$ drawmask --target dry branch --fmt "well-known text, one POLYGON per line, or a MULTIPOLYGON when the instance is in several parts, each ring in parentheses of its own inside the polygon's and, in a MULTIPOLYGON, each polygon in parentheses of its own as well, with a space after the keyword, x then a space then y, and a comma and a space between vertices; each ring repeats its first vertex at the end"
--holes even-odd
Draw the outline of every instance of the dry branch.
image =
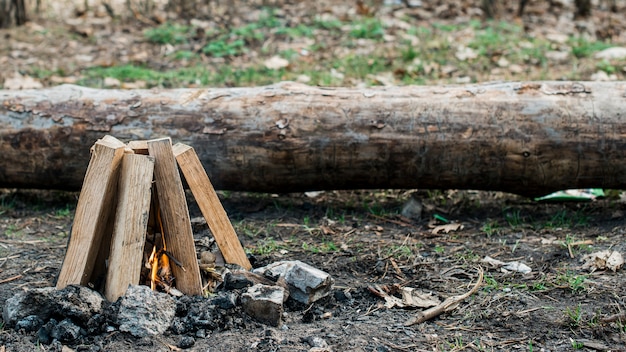
POLYGON ((461 295, 453 296, 449 297, 440 304, 436 306, 417 313, 417 316, 410 320, 405 323, 405 326, 409 326, 421 323, 436 317, 446 312, 448 312, 454 309, 463 301, 469 297, 473 294, 477 292, 483 281, 483 269, 479 267, 478 270, 479 277, 474 285, 471 290, 461 295))
POLYGON ((545 82, 423 87, 391 87, 366 89, 320 88, 287 82, 267 87, 121 91, 92 89, 66 85, 49 89, 21 91, 0 91, 0 187, 79 189, 89 160, 88 148, 106 133, 123 140, 153 139, 167 136, 195 148, 216 189, 280 192, 328 189, 383 188, 454 188, 499 190, 533 196, 561 189, 596 187, 623 189, 626 185, 626 129, 622 105, 626 91, 626 82, 545 82))

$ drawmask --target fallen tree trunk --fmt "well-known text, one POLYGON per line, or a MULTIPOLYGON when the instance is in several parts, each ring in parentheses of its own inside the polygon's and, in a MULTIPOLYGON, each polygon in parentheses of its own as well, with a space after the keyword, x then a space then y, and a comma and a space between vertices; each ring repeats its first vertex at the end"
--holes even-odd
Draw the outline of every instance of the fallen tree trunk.
POLYGON ((42 90, 0 91, 0 187, 79 189, 89 160, 89 148, 97 139, 110 134, 124 141, 172 136, 173 141, 193 146, 217 189, 282 192, 328 189, 389 188, 448 188, 498 190, 533 196, 561 189, 595 187, 626 189, 626 127, 623 109, 626 83, 558 82, 509 83, 457 86, 373 88, 369 89, 319 88, 286 82, 272 86, 248 88, 148 90, 129 91, 92 89, 66 85, 42 90))

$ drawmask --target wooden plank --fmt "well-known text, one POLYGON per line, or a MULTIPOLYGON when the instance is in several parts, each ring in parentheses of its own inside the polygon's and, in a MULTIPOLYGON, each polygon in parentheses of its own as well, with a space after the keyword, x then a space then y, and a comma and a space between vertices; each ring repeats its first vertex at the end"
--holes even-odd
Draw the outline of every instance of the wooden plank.
POLYGON ((125 154, 122 163, 119 180, 117 209, 111 243, 108 268, 105 287, 105 296, 109 301, 113 302, 126 293, 129 284, 135 285, 139 284, 148 219, 150 210, 151 188, 153 177, 154 157, 135 154, 125 154))
POLYGON ((150 153, 148 151, 147 140, 132 140, 134 141, 129 141, 127 144, 129 149, 134 150, 132 151, 136 154, 140 154, 147 155, 150 153))
POLYGON ((109 240, 111 234, 106 234, 107 224, 114 208, 114 195, 116 191, 119 167, 124 154, 125 144, 113 137, 108 135, 94 143, 91 152, 91 158, 84 179, 82 188, 77 205, 70 239, 63 264, 56 285, 57 289, 61 289, 71 284, 87 285, 95 265, 101 243, 109 240))
POLYGON ((248 270, 251 270, 251 265, 232 225, 216 193, 212 184, 195 151, 192 147, 178 142, 173 148, 175 157, 189 187, 219 247, 226 262, 237 264, 248 270))
POLYGON ((156 190, 161 211, 161 217, 163 221, 164 235, 167 248, 174 258, 182 264, 183 268, 172 264, 172 271, 174 275, 177 289, 188 295, 201 295, 202 286, 193 237, 189 214, 182 182, 172 150, 171 139, 163 138, 148 141, 149 154, 155 158, 155 166, 154 173, 156 190))

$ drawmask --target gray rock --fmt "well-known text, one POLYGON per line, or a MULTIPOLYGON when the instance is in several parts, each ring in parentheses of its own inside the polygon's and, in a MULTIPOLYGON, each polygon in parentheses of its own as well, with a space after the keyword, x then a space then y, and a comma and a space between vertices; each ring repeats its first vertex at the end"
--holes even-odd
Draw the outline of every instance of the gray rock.
POLYGON ((13 326, 19 321, 29 316, 34 315, 45 321, 49 319, 52 314, 56 314, 73 319, 77 322, 83 324, 87 322, 93 315, 101 313, 103 307, 104 299, 99 293, 88 288, 81 286, 71 285, 61 290, 57 290, 53 287, 39 288, 18 293, 6 301, 3 311, 3 320, 9 326, 13 326))
POLYGON ((45 321, 51 316, 53 309, 52 302, 50 298, 51 293, 55 290, 52 286, 45 288, 38 288, 18 293, 6 300, 3 309, 3 321, 9 326, 14 326, 18 321, 30 316, 36 316, 45 321))
POLYGON ((421 221, 422 211, 423 207, 420 201, 411 196, 409 200, 404 204, 401 211, 401 215, 414 221, 421 221))
POLYGON ((138 286, 130 285, 125 296, 121 297, 119 309, 117 316, 117 322, 121 331, 127 332, 137 337, 144 337, 161 334, 169 328, 174 318, 176 310, 176 304, 174 299, 169 295, 153 291, 148 286, 138 286))
POLYGON ((620 60, 626 58, 626 47, 611 47, 598 52, 594 54, 594 58, 596 59, 605 60, 620 60))
POLYGON ((261 284, 257 284, 248 288, 247 292, 242 294, 241 299, 244 311, 255 320, 275 327, 280 326, 282 319, 284 297, 286 293, 284 288, 279 286, 270 286, 261 284))
POLYGON ((282 277, 288 286, 289 290, 289 297, 297 301, 305 304, 309 304, 318 300, 330 294, 334 281, 329 274, 300 261, 283 261, 274 263, 262 268, 255 269, 254 272, 261 273, 267 277, 271 277, 274 281, 282 277))
POLYGON ((228 291, 228 292, 223 291, 219 291, 216 296, 211 299, 211 303, 220 308, 225 309, 231 309, 237 306, 237 299, 238 297, 236 293, 228 291))
POLYGON ((182 349, 187 349, 191 347, 195 344, 195 340, 193 337, 189 336, 183 336, 179 341, 178 345, 177 346, 182 349))
POLYGON ((325 339, 322 338, 317 336, 308 336, 304 338, 302 338, 302 341, 307 343, 311 346, 309 347, 322 348, 327 348, 328 344, 325 339))
POLYGON ((44 325, 44 321, 39 317, 36 315, 30 315, 18 321, 15 325, 15 330, 20 330, 22 329, 27 332, 33 332, 38 330, 44 325))
POLYGON ((71 285, 61 290, 53 291, 51 297, 54 303, 55 313, 65 317, 74 319, 78 323, 83 324, 88 322, 91 317, 102 312, 103 306, 105 299, 101 294, 83 286, 71 285))
POLYGON ((545 53, 545 57, 550 61, 552 61, 558 63, 565 63, 569 61, 570 59, 570 53, 567 51, 557 51, 553 50, 555 51, 548 51, 545 53))
POLYGON ((66 343, 74 341, 80 337, 81 333, 80 327, 72 322, 72 320, 66 318, 51 328, 51 337, 63 343, 66 343))

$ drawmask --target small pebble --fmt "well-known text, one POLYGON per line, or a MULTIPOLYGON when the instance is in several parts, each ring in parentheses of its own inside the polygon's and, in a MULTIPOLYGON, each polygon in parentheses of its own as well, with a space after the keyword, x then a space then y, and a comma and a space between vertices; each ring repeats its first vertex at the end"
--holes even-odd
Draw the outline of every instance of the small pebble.
POLYGON ((189 336, 183 336, 180 340, 178 344, 178 347, 184 349, 190 348, 191 347, 195 344, 195 340, 193 337, 189 336))

